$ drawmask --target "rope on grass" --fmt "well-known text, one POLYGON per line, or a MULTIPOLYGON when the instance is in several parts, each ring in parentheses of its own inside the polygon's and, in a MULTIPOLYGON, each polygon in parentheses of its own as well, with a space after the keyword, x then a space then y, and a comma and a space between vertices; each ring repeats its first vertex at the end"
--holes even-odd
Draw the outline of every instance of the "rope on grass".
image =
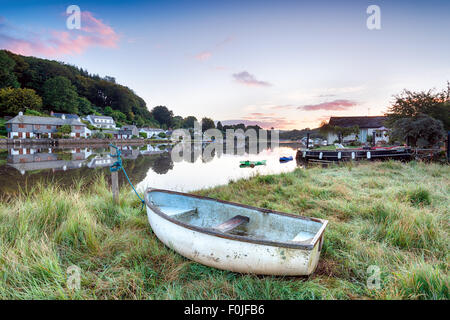
POLYGON ((121 170, 123 171, 129 183, 133 189, 135 193, 140 200, 142 204, 141 210, 143 209, 145 205, 145 201, 141 197, 136 190, 134 186, 130 180, 123 166, 121 156, 121 152, 118 147, 112 144, 109 145, 117 150, 115 155, 111 154, 109 155, 112 157, 116 157, 117 159, 110 167, 110 171, 113 172, 117 172, 121 170))

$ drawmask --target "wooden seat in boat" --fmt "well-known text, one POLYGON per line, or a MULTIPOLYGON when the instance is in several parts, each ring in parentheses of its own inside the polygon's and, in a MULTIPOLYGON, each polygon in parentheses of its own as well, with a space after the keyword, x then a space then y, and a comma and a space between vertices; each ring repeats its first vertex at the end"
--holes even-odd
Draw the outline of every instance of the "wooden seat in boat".
POLYGON ((311 233, 306 232, 302 231, 303 232, 299 232, 291 241, 292 241, 300 243, 306 244, 310 243, 313 239, 313 237, 311 237, 311 233))
POLYGON ((162 212, 171 217, 177 218, 178 217, 189 215, 196 213, 197 213, 197 209, 195 208, 183 208, 177 207, 161 206, 160 209, 162 212))
POLYGON ((212 228, 214 228, 214 229, 224 233, 228 232, 236 228, 241 225, 249 222, 250 218, 245 216, 239 215, 237 215, 232 218, 212 228))

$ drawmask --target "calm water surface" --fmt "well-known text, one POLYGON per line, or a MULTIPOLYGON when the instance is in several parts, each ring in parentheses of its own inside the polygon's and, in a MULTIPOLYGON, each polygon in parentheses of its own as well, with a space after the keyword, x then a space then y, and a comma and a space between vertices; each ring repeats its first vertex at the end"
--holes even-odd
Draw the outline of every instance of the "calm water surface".
MULTIPOLYGON (((295 162, 295 154, 300 145, 294 144, 281 144, 275 147, 259 150, 254 154, 245 153, 216 155, 208 159, 200 154, 192 154, 180 161, 174 162, 171 157, 172 145, 156 144, 141 146, 121 146, 123 164, 131 180, 139 190, 143 190, 147 187, 159 188, 187 192, 209 187, 226 184, 231 180, 249 177, 256 174, 269 174, 293 171, 299 165, 295 162), (244 160, 267 160, 267 165, 253 168, 239 168, 239 162, 244 160), (294 160, 286 163, 279 163, 280 156, 293 156, 294 160)), ((69 187, 80 181, 85 184, 92 184, 101 172, 109 175, 109 167, 115 160, 109 156, 109 148, 79 147, 74 147, 63 149, 57 149, 45 147, 17 147, 9 149, 0 150, 0 195, 17 193, 21 189, 29 190, 39 183, 49 184, 51 183, 69 187)), ((123 173, 119 173, 120 184, 126 183, 123 173)))

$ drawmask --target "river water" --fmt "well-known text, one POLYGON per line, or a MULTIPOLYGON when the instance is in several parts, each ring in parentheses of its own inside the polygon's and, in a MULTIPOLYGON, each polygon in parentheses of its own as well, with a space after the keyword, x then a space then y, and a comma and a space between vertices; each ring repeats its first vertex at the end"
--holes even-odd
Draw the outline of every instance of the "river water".
MULTIPOLYGON (((295 159, 296 150, 301 146, 297 144, 285 144, 281 143, 277 146, 262 148, 251 153, 239 151, 225 152, 221 154, 215 153, 210 157, 201 152, 194 153, 193 149, 191 154, 180 159, 172 158, 172 152, 177 146, 165 144, 152 144, 141 146, 121 146, 123 165, 131 180, 140 192, 148 187, 160 188, 178 191, 189 192, 208 187, 226 184, 231 180, 249 177, 256 174, 264 175, 292 171, 298 166, 295 159), (266 165, 252 168, 241 168, 238 163, 245 160, 266 160, 266 165), (286 163, 279 163, 280 156, 293 156, 294 160, 286 163)), ((60 149, 33 146, 33 147, 18 147, 0 150, 0 195, 13 195, 21 189, 30 191, 37 183, 50 184, 56 184, 68 187, 80 181, 85 184, 90 184, 102 173, 109 175, 109 166, 116 160, 110 156, 108 147, 73 147, 60 149)), ((121 184, 126 182, 124 175, 121 171, 118 178, 121 184)))

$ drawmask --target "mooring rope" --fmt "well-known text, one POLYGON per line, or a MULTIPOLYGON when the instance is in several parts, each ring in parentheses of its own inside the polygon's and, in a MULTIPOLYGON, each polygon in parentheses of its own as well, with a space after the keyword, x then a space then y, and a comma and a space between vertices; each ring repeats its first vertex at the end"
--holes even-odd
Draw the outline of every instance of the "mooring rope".
POLYGON ((121 153, 121 152, 118 147, 112 144, 109 145, 117 150, 116 151, 116 155, 110 154, 111 157, 116 157, 117 159, 110 167, 110 171, 113 172, 117 172, 121 170, 123 171, 129 183, 133 189, 135 193, 140 200, 142 204, 141 210, 144 208, 145 204, 145 200, 141 198, 141 197, 136 190, 134 186, 130 180, 122 164, 121 153))

